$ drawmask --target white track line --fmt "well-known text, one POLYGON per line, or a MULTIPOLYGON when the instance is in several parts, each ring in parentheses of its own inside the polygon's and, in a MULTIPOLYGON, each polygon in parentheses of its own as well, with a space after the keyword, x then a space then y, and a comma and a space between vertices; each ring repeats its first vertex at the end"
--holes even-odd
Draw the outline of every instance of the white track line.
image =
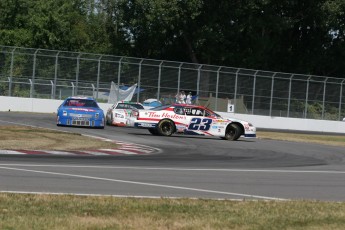
POLYGON ((88 176, 75 174, 60 173, 45 171, 30 170, 24 169, 5 167, 0 167, 0 169, 12 170, 17 171, 36 173, 53 175, 57 175, 69 177, 82 178, 95 180, 106 181, 114 182, 131 184, 149 186, 175 189, 191 191, 209 193, 227 195, 244 197, 249 198, 261 199, 270 200, 288 200, 286 199, 273 197, 269 197, 256 195, 245 194, 239 193, 235 193, 220 191, 213 190, 201 189, 186 187, 176 186, 166 185, 160 184, 148 183, 133 181, 122 180, 106 178, 88 176))
POLYGON ((18 152, 19 151, 7 150, 0 150, 1 152, 1 156, 2 154, 5 155, 26 155, 26 153, 18 152))
MULTIPOLYGON (((112 169, 121 169, 144 170, 155 170, 178 171, 203 171, 226 172, 252 172, 257 173, 255 172, 272 173, 308 173, 329 174, 345 174, 345 171, 323 170, 272 170, 250 169, 228 169, 218 168, 220 169, 214 168, 172 168, 166 167, 168 168, 158 167, 139 167, 117 166, 105 166, 83 165, 63 165, 45 164, 47 165, 41 164, 0 164, 0 166, 5 166, 5 167, 9 166, 26 167, 44 167, 67 168, 89 168, 112 169)), ((90 152, 90 154, 96 154, 91 152, 90 152)))
MULTIPOLYGON (((112 152, 124 154, 129 155, 138 155, 138 154, 133 152, 120 149, 98 149, 101 151, 112 152)), ((107 155, 112 155, 110 154, 109 154, 107 155)))

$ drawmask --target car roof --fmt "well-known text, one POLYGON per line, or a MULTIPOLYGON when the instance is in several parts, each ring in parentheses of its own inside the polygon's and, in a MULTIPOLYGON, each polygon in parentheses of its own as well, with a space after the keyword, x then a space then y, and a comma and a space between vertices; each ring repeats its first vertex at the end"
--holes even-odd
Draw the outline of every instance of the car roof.
POLYGON ((140 105, 142 104, 138 102, 126 101, 119 101, 114 104, 117 104, 121 103, 128 104, 140 104, 140 105))
POLYGON ((173 104, 169 105, 165 105, 161 106, 151 109, 152 110, 164 110, 168 108, 175 107, 192 108, 197 108, 207 110, 214 113, 212 110, 204 106, 198 105, 181 104, 173 104))
POLYGON ((158 102, 160 101, 156 99, 147 99, 143 102, 145 103, 158 102))
POLYGON ((92 100, 96 100, 92 97, 88 97, 76 96, 73 96, 69 97, 65 100, 70 99, 77 99, 92 100))
POLYGON ((203 109, 210 110, 210 109, 204 106, 198 105, 183 104, 172 104, 172 106, 177 107, 177 106, 187 108, 198 108, 203 109))

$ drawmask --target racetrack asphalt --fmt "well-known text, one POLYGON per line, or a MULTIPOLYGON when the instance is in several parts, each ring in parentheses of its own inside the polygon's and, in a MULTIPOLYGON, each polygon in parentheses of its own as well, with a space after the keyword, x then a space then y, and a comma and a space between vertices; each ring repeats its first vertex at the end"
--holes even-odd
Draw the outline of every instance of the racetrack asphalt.
POLYGON ((160 151, 153 154, 110 155, 105 156, 95 155, 86 156, 74 155, 0 155, 0 191, 32 192, 37 193, 63 193, 126 196, 153 197, 182 197, 228 199, 280 199, 284 200, 295 199, 345 201, 345 152, 343 147, 339 147, 302 143, 257 139, 240 139, 240 141, 226 141, 216 138, 176 135, 169 137, 152 136, 145 130, 129 128, 107 127, 103 130, 76 128, 56 127, 54 114, 33 114, 0 112, 0 125, 11 122, 48 128, 77 132, 121 142, 147 146, 160 151))

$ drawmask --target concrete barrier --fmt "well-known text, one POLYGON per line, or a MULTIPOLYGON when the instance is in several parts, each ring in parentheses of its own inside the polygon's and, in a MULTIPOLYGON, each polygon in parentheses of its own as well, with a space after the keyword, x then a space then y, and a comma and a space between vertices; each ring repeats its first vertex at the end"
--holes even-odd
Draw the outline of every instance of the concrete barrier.
MULTIPOLYGON (((289 130, 332 133, 336 133, 345 134, 345 122, 339 121, 318 120, 312 119, 304 119, 280 117, 261 116, 257 115, 242 114, 238 114, 221 112, 217 112, 222 116, 226 118, 235 118, 248 121, 258 128, 266 129, 289 130)), ((64 101, 60 100, 42 99, 28 98, 12 97, 0 96, 0 111, 10 111, 27 112, 50 113, 56 113, 58 106, 64 101)), ((105 112, 113 105, 107 103, 99 103, 99 105, 105 112)))
MULTIPOLYGON (((0 111, 5 111, 24 112, 28 112, 49 113, 55 113, 57 112, 57 108, 62 104, 63 100, 41 99, 30 98, 10 97, 0 96, 0 111)), ((98 103, 101 108, 106 112, 108 108, 112 106, 112 104, 104 103, 98 103)))
POLYGON ((260 129, 260 128, 265 129, 273 129, 290 131, 306 131, 315 132, 334 133, 345 134, 345 122, 341 121, 318 120, 314 119, 301 119, 297 118, 275 117, 265 116, 242 114, 237 114, 221 112, 216 112, 225 118, 235 118, 251 122, 255 126, 260 129))

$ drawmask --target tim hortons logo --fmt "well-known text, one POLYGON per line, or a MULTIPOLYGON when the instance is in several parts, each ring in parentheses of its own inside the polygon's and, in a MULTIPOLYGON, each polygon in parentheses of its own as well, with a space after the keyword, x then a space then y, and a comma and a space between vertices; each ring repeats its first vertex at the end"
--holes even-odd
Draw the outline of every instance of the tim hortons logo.
POLYGON ((175 114, 173 114, 165 113, 165 112, 161 114, 155 113, 157 112, 148 112, 148 117, 151 118, 163 118, 178 119, 184 119, 184 116, 179 115, 175 114))

